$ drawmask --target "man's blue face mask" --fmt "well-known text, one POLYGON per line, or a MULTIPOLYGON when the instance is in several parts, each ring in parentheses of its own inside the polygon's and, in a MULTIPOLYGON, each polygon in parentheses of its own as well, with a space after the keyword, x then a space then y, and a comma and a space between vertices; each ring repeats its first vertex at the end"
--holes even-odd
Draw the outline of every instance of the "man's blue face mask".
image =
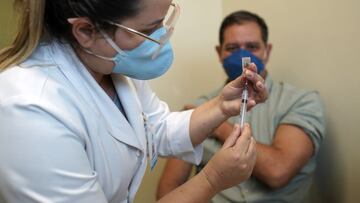
POLYGON ((244 49, 241 49, 234 51, 230 56, 224 59, 223 63, 223 67, 230 81, 235 79, 242 74, 242 57, 249 57, 251 58, 251 62, 254 63, 257 67, 257 72, 260 73, 264 70, 264 65, 262 61, 260 59, 250 52, 244 49))

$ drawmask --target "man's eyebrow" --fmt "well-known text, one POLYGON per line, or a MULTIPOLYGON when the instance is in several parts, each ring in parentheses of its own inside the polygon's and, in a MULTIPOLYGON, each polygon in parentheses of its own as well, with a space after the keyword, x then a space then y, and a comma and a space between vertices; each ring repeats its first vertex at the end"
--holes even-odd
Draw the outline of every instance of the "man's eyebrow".
POLYGON ((226 43, 223 45, 228 46, 239 46, 239 44, 238 43, 230 42, 231 43, 226 43))
POLYGON ((246 44, 260 44, 262 42, 254 41, 250 41, 248 42, 244 43, 246 44))

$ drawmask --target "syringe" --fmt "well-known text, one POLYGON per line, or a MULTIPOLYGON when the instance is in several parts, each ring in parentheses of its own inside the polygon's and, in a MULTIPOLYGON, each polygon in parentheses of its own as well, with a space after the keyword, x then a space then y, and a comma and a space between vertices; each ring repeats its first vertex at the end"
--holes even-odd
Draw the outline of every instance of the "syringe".
MULTIPOLYGON (((242 129, 246 120, 247 105, 248 99, 248 84, 247 80, 246 80, 243 92, 242 91, 241 105, 239 121, 240 126, 242 129)), ((242 68, 244 73, 245 69, 246 68, 250 65, 251 61, 251 58, 249 57, 243 57, 242 60, 242 68)))

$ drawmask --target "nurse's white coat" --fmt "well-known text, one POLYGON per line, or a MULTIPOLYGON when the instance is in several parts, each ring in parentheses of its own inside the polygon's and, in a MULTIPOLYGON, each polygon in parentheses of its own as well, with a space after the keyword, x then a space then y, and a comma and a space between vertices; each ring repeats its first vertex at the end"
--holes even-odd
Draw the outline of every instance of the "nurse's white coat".
POLYGON ((155 140, 160 155, 175 155, 193 163, 197 163, 201 160, 202 151, 201 147, 193 148, 189 136, 189 124, 191 111, 170 113, 168 106, 157 98, 145 81, 134 80, 120 75, 113 75, 113 80, 118 94, 126 113, 126 119, 111 100, 86 70, 68 45, 53 42, 41 44, 30 58, 18 66, 10 68, 0 74, 0 193, 9 203, 16 202, 56 202, 103 203, 108 202, 115 203, 132 202, 140 184, 147 166, 147 141, 144 128, 143 113, 148 116, 149 122, 155 130, 155 140))

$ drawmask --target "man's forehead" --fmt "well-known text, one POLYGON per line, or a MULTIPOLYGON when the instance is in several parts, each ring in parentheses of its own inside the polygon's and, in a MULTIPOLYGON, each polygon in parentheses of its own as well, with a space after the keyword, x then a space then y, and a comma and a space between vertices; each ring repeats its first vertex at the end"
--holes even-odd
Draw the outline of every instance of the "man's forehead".
POLYGON ((227 41, 235 43, 242 42, 258 42, 262 40, 261 31, 260 27, 255 23, 251 23, 241 24, 235 24, 225 29, 224 36, 224 41, 227 41))
POLYGON ((259 25, 257 23, 253 22, 249 22, 245 23, 239 24, 234 24, 229 26, 225 29, 224 34, 245 34, 247 33, 255 35, 261 34, 261 29, 259 25))

